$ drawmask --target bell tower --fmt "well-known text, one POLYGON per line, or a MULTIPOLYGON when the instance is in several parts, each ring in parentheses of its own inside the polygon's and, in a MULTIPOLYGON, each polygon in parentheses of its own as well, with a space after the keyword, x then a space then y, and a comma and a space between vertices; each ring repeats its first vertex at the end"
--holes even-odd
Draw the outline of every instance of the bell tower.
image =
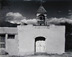
POLYGON ((37 14, 36 17, 37 15, 38 25, 46 25, 45 20, 46 22, 47 12, 42 5, 41 5, 37 11, 37 14))

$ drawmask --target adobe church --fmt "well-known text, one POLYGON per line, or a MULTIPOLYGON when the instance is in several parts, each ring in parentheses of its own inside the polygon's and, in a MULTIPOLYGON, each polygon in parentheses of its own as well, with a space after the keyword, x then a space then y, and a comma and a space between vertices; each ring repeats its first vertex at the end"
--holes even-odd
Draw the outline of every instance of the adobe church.
POLYGON ((47 11, 43 8, 45 7, 41 6, 40 7, 37 12, 36 17, 37 21, 38 19, 37 24, 31 25, 33 24, 24 25, 24 23, 20 25, 19 24, 16 28, 12 27, 0 27, 0 54, 3 54, 5 50, 6 54, 13 55, 22 55, 37 54, 41 53, 54 54, 61 54, 65 52, 65 26, 52 24, 47 24, 47 11))

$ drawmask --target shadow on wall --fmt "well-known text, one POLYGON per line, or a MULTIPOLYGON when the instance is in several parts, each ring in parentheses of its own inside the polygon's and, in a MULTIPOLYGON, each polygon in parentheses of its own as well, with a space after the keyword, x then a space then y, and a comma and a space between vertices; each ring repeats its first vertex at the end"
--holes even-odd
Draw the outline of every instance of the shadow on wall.
POLYGON ((6 50, 1 50, 0 53, 0 55, 8 55, 8 52, 4 51, 6 50))

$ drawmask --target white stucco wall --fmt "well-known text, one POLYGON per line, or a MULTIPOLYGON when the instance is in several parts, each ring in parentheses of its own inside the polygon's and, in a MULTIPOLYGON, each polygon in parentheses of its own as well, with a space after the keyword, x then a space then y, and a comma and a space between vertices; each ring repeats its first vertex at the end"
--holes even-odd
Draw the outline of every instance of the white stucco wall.
POLYGON ((20 26, 16 27, 18 28, 18 33, 19 47, 19 54, 22 55, 30 54, 34 53, 34 49, 35 47, 34 48, 35 39, 36 37, 41 36, 45 37, 46 39, 46 52, 49 53, 58 53, 59 54, 64 53, 65 49, 64 51, 65 47, 65 26, 53 26, 55 25, 47 26, 36 26, 28 25, 26 26, 20 26))
MULTIPOLYGON (((0 54, 5 54, 5 52, 8 52, 9 55, 18 55, 18 36, 17 27, 0 27, 0 32, 1 36, 3 33, 5 36, 5 48, 1 47, 0 50, 0 54), (15 36, 15 38, 13 39, 8 39, 8 34, 16 35, 15 36)), ((1 42, 0 41, 0 43, 1 43, 1 42)))
POLYGON ((13 39, 7 39, 6 37, 6 50, 9 54, 10 55, 18 55, 18 51, 19 53, 18 48, 18 35, 15 34, 15 38, 13 39))

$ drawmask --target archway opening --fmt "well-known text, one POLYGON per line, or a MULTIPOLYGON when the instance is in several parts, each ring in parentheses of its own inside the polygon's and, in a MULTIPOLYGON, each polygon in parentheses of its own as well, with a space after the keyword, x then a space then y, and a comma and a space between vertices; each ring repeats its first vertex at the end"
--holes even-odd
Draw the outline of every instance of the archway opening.
POLYGON ((39 17, 39 19, 45 21, 45 16, 42 14, 40 14, 39 17))
POLYGON ((38 16, 39 20, 39 22, 38 20, 39 25, 45 25, 45 18, 44 14, 41 14, 38 16))
POLYGON ((41 36, 37 37, 35 39, 35 53, 45 53, 46 49, 45 42, 46 38, 41 36))

